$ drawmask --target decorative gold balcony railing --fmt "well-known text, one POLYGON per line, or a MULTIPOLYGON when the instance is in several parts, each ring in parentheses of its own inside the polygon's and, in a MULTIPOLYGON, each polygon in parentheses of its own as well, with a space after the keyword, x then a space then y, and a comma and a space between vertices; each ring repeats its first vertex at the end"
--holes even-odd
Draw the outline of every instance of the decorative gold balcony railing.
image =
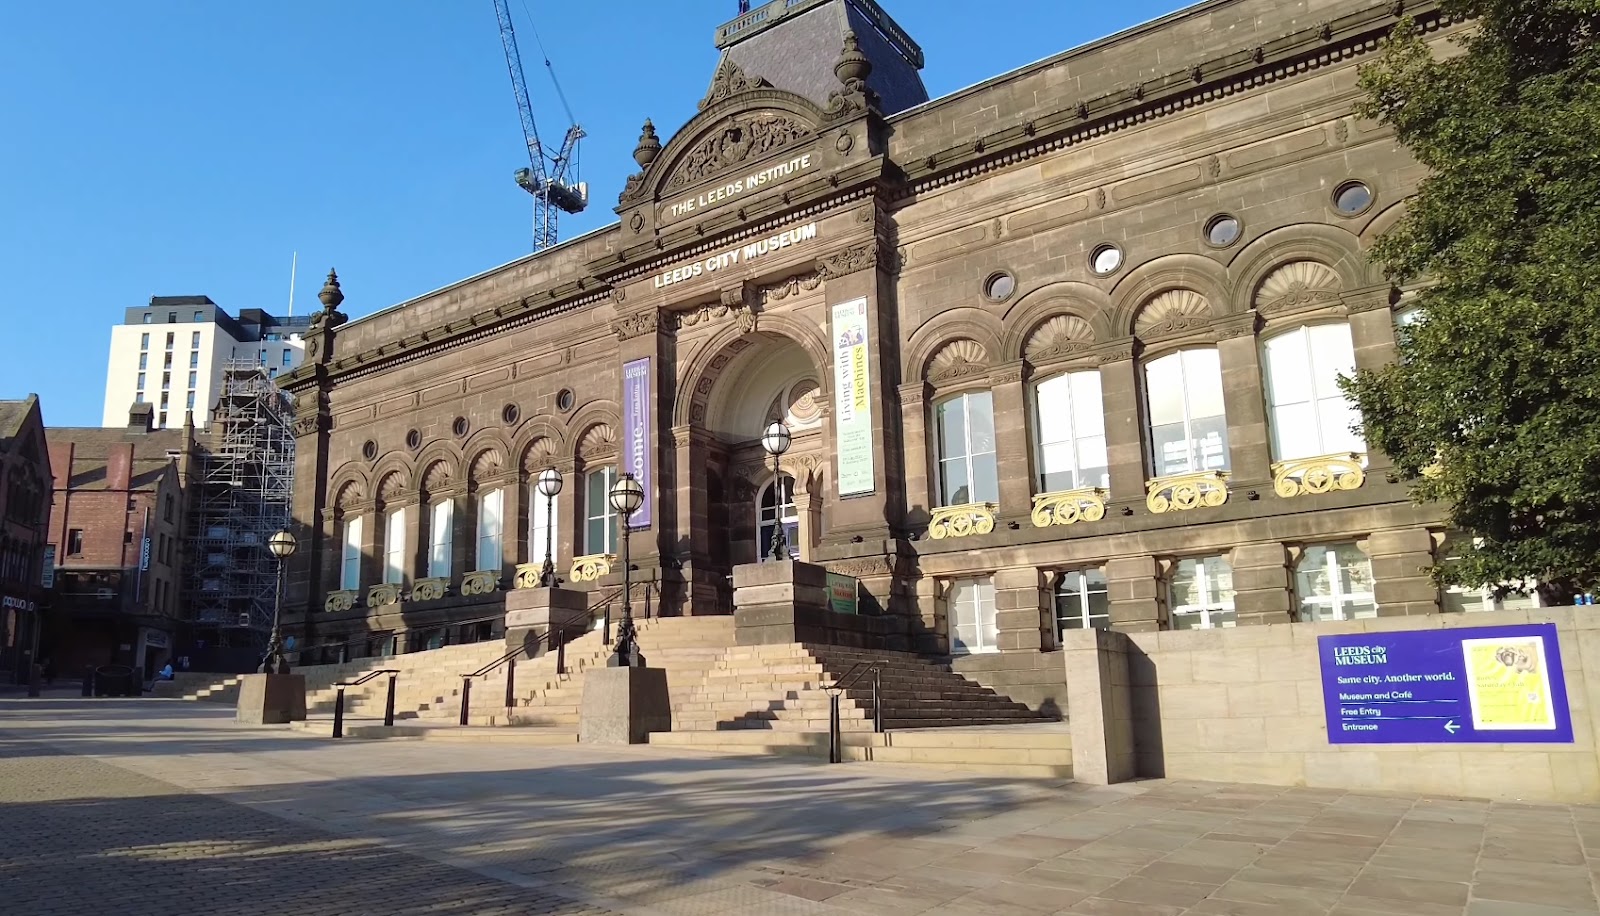
POLYGON ((543 562, 517 565, 515 573, 514 582, 514 590, 529 590, 541 587, 541 581, 543 566, 543 562))
POLYGON ((604 576, 609 574, 616 559, 615 555, 604 554, 579 557, 574 559, 569 578, 573 582, 588 582, 597 581, 604 576))
POLYGON ((1081 488, 1072 490, 1038 494, 1033 497, 1032 521, 1035 527, 1042 528, 1073 525, 1081 521, 1092 522, 1103 519, 1106 511, 1105 500, 1108 494, 1106 490, 1098 488, 1081 488))
POLYGON ((369 587, 367 598, 368 607, 385 607, 399 604, 401 599, 401 591, 399 586, 394 584, 380 584, 369 587))
POLYGON ((1229 495, 1227 483, 1229 473, 1224 471, 1202 471, 1156 478, 1147 482, 1147 507, 1152 513, 1161 514, 1172 511, 1184 511, 1207 507, 1218 507, 1227 502, 1229 495))
POLYGON ((425 601, 436 600, 444 598, 447 592, 449 584, 449 578, 422 578, 415 582, 412 589, 411 600, 416 601, 425 601))
POLYGON ((994 503, 973 503, 934 509, 929 525, 929 534, 932 539, 938 540, 988 534, 994 530, 998 506, 994 503))
POLYGON ((355 606, 358 596, 358 592, 351 590, 344 590, 330 593, 325 600, 325 611, 329 613, 338 613, 352 610, 355 606))
POLYGON ((488 595, 499 591, 500 577, 500 570, 481 570, 468 573, 463 579, 460 594, 464 596, 473 596, 488 595))
POLYGON ((1283 498, 1359 489, 1365 483, 1364 456, 1355 452, 1331 455, 1289 460, 1273 464, 1274 488, 1277 495, 1283 498))

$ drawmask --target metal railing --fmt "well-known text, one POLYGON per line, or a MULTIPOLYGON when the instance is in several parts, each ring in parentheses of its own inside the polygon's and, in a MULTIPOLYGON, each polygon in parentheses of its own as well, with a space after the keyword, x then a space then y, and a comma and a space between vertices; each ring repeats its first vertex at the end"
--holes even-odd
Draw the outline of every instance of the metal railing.
POLYGON ((830 698, 829 746, 829 763, 843 763, 840 699, 845 692, 856 684, 870 672, 874 726, 874 734, 884 734, 883 709, 881 696, 881 664, 877 662, 858 662, 832 684, 823 686, 830 698))
POLYGON ((576 616, 550 628, 545 634, 536 638, 531 645, 526 643, 470 674, 463 674, 459 720, 461 727, 469 724, 472 681, 477 678, 485 677, 502 667, 506 667, 505 707, 509 709, 515 706, 515 672, 517 659, 536 651, 543 644, 557 654, 556 675, 566 675, 565 654, 567 630, 575 626, 586 626, 593 622, 595 611, 608 606, 622 591, 618 588, 590 607, 584 615, 576 616))
POLYGON ((396 669, 380 669, 368 673, 354 681, 340 682, 335 685, 336 693, 332 738, 342 738, 344 731, 343 726, 346 688, 363 686, 380 676, 387 675, 391 678, 388 685, 384 724, 385 728, 393 728, 395 718, 396 682, 400 671, 396 669))

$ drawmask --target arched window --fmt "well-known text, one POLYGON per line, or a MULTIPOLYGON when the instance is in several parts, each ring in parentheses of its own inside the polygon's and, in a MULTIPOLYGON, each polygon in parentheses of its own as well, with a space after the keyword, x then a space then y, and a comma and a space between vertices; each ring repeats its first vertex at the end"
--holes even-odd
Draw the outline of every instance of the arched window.
POLYGON ((403 585, 407 566, 405 557, 407 524, 407 508, 401 507, 388 512, 385 541, 385 559, 384 584, 403 585))
POLYGON ((1144 367, 1154 475, 1158 477, 1208 470, 1226 470, 1229 466, 1227 430, 1219 356, 1215 348, 1183 350, 1150 362, 1144 367))
POLYGON ((363 519, 359 516, 347 518, 344 522, 340 584, 341 590, 357 590, 361 587, 360 578, 360 563, 362 555, 362 545, 363 519))
POLYGON ((496 570, 501 568, 503 561, 503 505, 504 493, 502 489, 495 489, 479 495, 477 521, 477 570, 496 570))
POLYGON ((1038 493, 1051 493, 1087 487, 1107 487, 1109 480, 1100 373, 1096 370, 1057 375, 1034 385, 1034 408, 1038 493))
POLYGON ((447 578, 452 574, 453 530, 453 515, 454 501, 447 498, 434 503, 431 507, 429 539, 429 576, 433 578, 447 578))
POLYGON ((1364 451, 1366 447, 1352 430, 1360 417, 1338 386, 1338 377, 1354 373, 1355 362, 1349 325, 1342 323, 1303 327, 1268 339, 1265 343, 1268 403, 1270 407, 1274 454, 1278 461, 1364 451))
POLYGON ((941 402, 937 407, 941 506, 955 506, 998 501, 998 475, 996 462, 994 421, 991 392, 984 391, 960 395, 941 402))
POLYGON ((585 553, 590 556, 615 554, 617 548, 619 528, 617 514, 611 505, 609 495, 618 478, 616 466, 608 465, 586 474, 585 507, 587 518, 585 537, 585 553))
POLYGON ((759 562, 771 561, 771 547, 776 526, 782 524, 788 546, 789 556, 793 559, 800 559, 799 518, 794 492, 795 481, 791 476, 785 475, 764 487, 761 495, 756 549, 759 562))

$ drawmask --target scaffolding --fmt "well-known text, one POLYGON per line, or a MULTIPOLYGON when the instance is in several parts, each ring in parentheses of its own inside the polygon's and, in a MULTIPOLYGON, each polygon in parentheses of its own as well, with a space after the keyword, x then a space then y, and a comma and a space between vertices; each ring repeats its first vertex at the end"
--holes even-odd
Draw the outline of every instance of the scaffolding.
POLYGON ((271 535, 290 523, 294 454, 291 405, 265 366, 246 360, 234 360, 225 367, 222 391, 212 413, 210 432, 201 445, 188 518, 190 547, 185 578, 186 606, 192 609, 195 635, 220 648, 263 648, 272 623, 278 565, 266 546, 271 535))

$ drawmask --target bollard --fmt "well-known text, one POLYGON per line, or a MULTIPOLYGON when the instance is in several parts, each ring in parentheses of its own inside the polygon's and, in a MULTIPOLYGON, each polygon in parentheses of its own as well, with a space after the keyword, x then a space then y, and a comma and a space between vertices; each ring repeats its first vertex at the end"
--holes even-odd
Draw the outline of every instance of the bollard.
POLYGON ((880 734, 884 733, 883 714, 881 696, 881 673, 879 668, 873 667, 873 694, 874 716, 874 727, 875 733, 880 734))
POLYGON ((515 681, 516 659, 512 658, 507 661, 506 670, 505 705, 508 710, 514 707, 515 703, 515 681))
POLYGON ((42 666, 37 664, 30 665, 27 686, 27 696, 30 698, 37 698, 41 696, 40 688, 42 676, 42 666))
POLYGON ((85 666, 82 684, 82 696, 89 697, 93 696, 94 678, 94 671, 93 666, 85 666))
POLYGON ((395 717, 396 687, 397 675, 390 674, 387 695, 386 708, 384 724, 386 728, 393 728, 395 717))
POLYGON ((558 676, 564 676, 566 673, 565 658, 565 647, 566 641, 565 634, 565 630, 561 629, 556 632, 555 637, 557 644, 557 659, 556 672, 558 676))
POLYGON ((471 688, 471 677, 463 677, 462 697, 459 720, 459 724, 464 727, 469 724, 469 711, 471 688))
POLYGON ((343 725, 345 694, 345 689, 343 685, 337 685, 332 738, 343 738, 343 725))
POLYGON ((829 759, 830 764, 842 763, 842 742, 840 712, 840 693, 830 691, 829 759))

